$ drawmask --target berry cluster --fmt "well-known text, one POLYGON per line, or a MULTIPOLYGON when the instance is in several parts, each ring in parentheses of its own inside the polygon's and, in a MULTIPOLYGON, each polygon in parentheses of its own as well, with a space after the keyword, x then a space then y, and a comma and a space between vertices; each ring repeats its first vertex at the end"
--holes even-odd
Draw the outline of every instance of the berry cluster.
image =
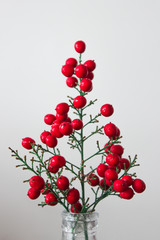
POLYGON ((124 199, 131 199, 135 193, 142 193, 146 187, 142 179, 136 178, 136 173, 129 173, 130 169, 138 165, 136 162, 137 155, 133 160, 122 157, 124 153, 124 149, 120 144, 120 129, 114 124, 110 122, 103 127, 96 126, 96 130, 88 136, 84 136, 84 131, 87 126, 91 124, 97 123, 100 116, 109 117, 114 113, 114 109, 112 105, 107 103, 102 106, 99 113, 94 117, 90 116, 90 120, 86 121, 84 112, 86 108, 95 103, 96 100, 87 103, 86 95, 93 89, 92 81, 94 77, 93 71, 96 69, 96 63, 92 60, 88 60, 83 63, 81 57, 86 48, 84 41, 77 41, 74 46, 77 53, 79 53, 79 61, 74 58, 68 58, 62 67, 61 72, 66 78, 66 85, 76 90, 78 94, 75 98, 69 97, 69 103, 63 102, 58 104, 55 109, 55 114, 49 114, 45 115, 44 120, 45 124, 50 126, 50 129, 41 133, 40 138, 42 145, 37 144, 32 138, 26 137, 22 139, 22 145, 25 149, 30 150, 31 155, 34 155, 31 159, 29 164, 26 157, 22 158, 19 156, 18 151, 11 150, 16 159, 23 163, 16 167, 22 167, 33 172, 34 176, 24 182, 29 182, 30 188, 28 191, 28 197, 31 199, 37 199, 41 194, 44 195, 44 201, 39 205, 43 206, 48 205, 53 206, 58 203, 64 206, 67 211, 76 212, 83 212, 94 211, 97 204, 106 197, 110 195, 114 195, 124 199), (80 162, 79 167, 64 158, 57 147, 59 139, 68 135, 68 143, 72 149, 77 149, 80 154, 80 162), (95 134, 104 134, 109 138, 106 144, 101 148, 97 140, 97 146, 98 150, 90 156, 85 159, 84 154, 84 142, 95 134), (87 172, 85 169, 87 162, 94 157, 99 155, 103 156, 101 162, 94 170, 90 165, 91 171, 87 172), (89 184, 95 196, 95 202, 89 203, 89 197, 86 197, 85 183, 89 184), (75 180, 79 180, 81 185, 81 192, 72 185, 75 180), (76 119, 72 119, 67 115, 72 108, 76 115, 76 119), (70 171, 74 176, 70 179, 65 176, 65 170, 70 171), (49 159, 47 154, 50 154, 49 159))

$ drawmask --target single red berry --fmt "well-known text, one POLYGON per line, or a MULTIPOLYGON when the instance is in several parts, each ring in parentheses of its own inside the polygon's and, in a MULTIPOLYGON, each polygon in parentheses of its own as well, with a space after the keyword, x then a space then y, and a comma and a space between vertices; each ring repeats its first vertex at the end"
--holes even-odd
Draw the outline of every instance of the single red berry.
POLYGON ((119 137, 120 135, 120 131, 118 127, 116 130, 116 137, 119 137))
POLYGON ((119 174, 121 170, 121 166, 119 162, 118 165, 114 166, 110 166, 109 164, 108 168, 110 169, 113 169, 119 174))
POLYGON ((75 204, 77 201, 78 203, 78 201, 80 197, 79 191, 77 189, 73 188, 72 189, 71 188, 67 194, 67 197, 66 197, 69 204, 75 204))
POLYGON ((56 119, 55 115, 51 114, 47 114, 46 116, 45 114, 44 121, 47 125, 52 125, 53 123, 56 119))
POLYGON ((71 124, 71 120, 72 121, 70 117, 67 117, 66 122, 70 122, 71 124))
POLYGON ((88 71, 88 73, 86 77, 87 78, 91 80, 93 80, 94 76, 94 74, 93 73, 88 71))
POLYGON ((111 169, 107 169, 105 172, 105 178, 109 180, 109 181, 113 181, 117 179, 118 179, 118 175, 116 171, 117 170, 111 169))
POLYGON ((128 159, 122 158, 120 160, 121 169, 126 170, 130 167, 130 161, 128 159))
POLYGON ((56 115, 56 119, 60 121, 61 123, 66 120, 68 116, 67 113, 63 114, 64 115, 60 114, 57 113, 56 115))
POLYGON ((100 164, 97 168, 97 172, 100 177, 104 177, 104 174, 105 172, 108 168, 108 166, 104 164, 100 164))
POLYGON ((92 81, 91 80, 87 78, 83 78, 80 83, 80 89, 85 92, 90 92, 92 89, 92 81))
POLYGON ((92 173, 93 174, 90 174, 87 178, 88 183, 92 186, 96 186, 99 185, 99 177, 96 175, 92 173))
POLYGON ((59 129, 62 134, 67 136, 71 134, 72 134, 73 130, 73 128, 71 124, 72 123, 66 122, 64 122, 60 124, 59 129))
POLYGON ((127 188, 124 192, 120 192, 120 196, 121 198, 129 200, 130 199, 134 196, 134 192, 131 188, 127 188))
POLYGON ((49 164, 48 167, 48 169, 50 172, 55 174, 56 173, 59 171, 59 166, 54 166, 51 164, 49 164))
POLYGON ((38 198, 40 195, 40 190, 37 190, 33 188, 31 188, 29 189, 27 194, 29 198, 33 200, 38 198))
POLYGON ((82 208, 82 204, 79 202, 76 203, 71 206, 71 212, 73 213, 77 213, 81 212, 82 208))
POLYGON ((146 188, 146 186, 143 180, 137 178, 137 179, 134 180, 132 186, 135 192, 140 193, 142 193, 146 188))
POLYGON ((73 129, 78 130, 82 129, 83 125, 83 122, 79 119, 75 119, 71 122, 73 129))
POLYGON ((61 103, 57 105, 56 108, 56 112, 59 114, 63 115, 67 113, 68 113, 69 109, 69 105, 66 103, 61 103))
POLYGON ((57 125, 53 125, 51 128, 51 132, 50 130, 51 134, 52 135, 57 138, 62 138, 63 136, 64 135, 60 132, 59 128, 60 124, 55 124, 57 125))
POLYGON ((57 155, 55 155, 51 158, 50 163, 51 165, 55 166, 59 166, 60 168, 64 166, 65 166, 66 162, 65 158, 63 156, 57 155))
POLYGON ((33 188, 37 190, 40 190, 44 188, 45 184, 44 179, 40 176, 36 176, 38 175, 31 177, 29 181, 29 186, 30 184, 31 188, 33 188))
POLYGON ((40 138, 43 144, 44 143, 45 145, 46 141, 46 137, 51 134, 50 133, 49 131, 45 131, 41 133, 40 138))
POLYGON ((128 187, 126 182, 124 180, 120 179, 116 180, 115 180, 113 184, 113 189, 117 192, 121 192, 125 191, 128 187))
MULTIPOLYGON (((102 189, 105 190, 109 189, 110 186, 106 184, 105 180, 103 179, 101 179, 99 184, 102 189)), ((112 186, 112 183, 111 184, 112 186)))
POLYGON ((29 150, 33 148, 32 147, 31 144, 35 144, 35 142, 32 138, 26 137, 22 139, 22 146, 25 148, 29 150))
POLYGON ((49 205, 53 206, 57 204, 58 203, 57 198, 51 191, 50 193, 48 193, 45 197, 45 202, 49 205))
POLYGON ((123 154, 124 150, 124 149, 121 145, 115 144, 111 146, 110 151, 114 154, 118 154, 120 156, 123 154))
POLYGON ((109 153, 111 146, 110 144, 109 146, 110 142, 109 142, 105 144, 104 147, 105 149, 103 150, 107 153, 109 153))
POLYGON ((85 78, 87 76, 88 72, 87 68, 85 68, 87 67, 82 64, 79 65, 77 65, 74 71, 76 76, 79 78, 85 78))
POLYGON ((110 122, 110 123, 105 125, 104 127, 104 131, 105 133, 109 138, 114 137, 115 137, 117 132, 117 128, 114 124, 110 122))
POLYGON ((73 103, 74 107, 78 109, 82 108, 86 105, 87 101, 85 97, 81 95, 76 97, 75 97, 73 101, 73 103))
POLYGON ((83 64, 89 69, 90 73, 92 70, 93 72, 96 67, 96 63, 92 60, 88 60, 83 64))
POLYGON ((108 104, 104 104, 101 108, 100 110, 102 115, 105 117, 108 117, 112 115, 114 111, 114 109, 112 105, 108 104))
POLYGON ((68 178, 64 176, 60 176, 57 180, 57 183, 56 183, 59 190, 65 191, 66 190, 69 188, 69 182, 68 178))
POLYGON ((77 86, 78 82, 77 78, 73 77, 70 77, 66 79, 66 83, 68 87, 72 88, 76 86, 77 86))
POLYGON ((52 126, 59 125, 62 123, 60 120, 56 119, 53 123, 52 126))
POLYGON ((106 163, 111 166, 117 166, 120 160, 120 159, 119 155, 118 155, 114 153, 115 154, 109 153, 106 157, 106 163))
POLYGON ((52 135, 48 135, 46 138, 46 144, 47 146, 52 148, 56 147, 57 143, 58 143, 56 138, 52 135))
POLYGON ((129 175, 125 175, 122 177, 122 181, 123 180, 128 184, 126 185, 131 186, 133 182, 133 180, 131 176, 129 175))
MULTIPOLYGON (((40 191, 41 193, 41 194, 45 195, 49 193, 50 192, 49 188, 48 190, 46 186, 40 191)), ((47 183, 47 186, 50 187, 50 185, 51 184, 47 183)))
POLYGON ((67 77, 71 77, 74 73, 74 67, 71 65, 66 65, 62 66, 62 67, 61 71, 63 75, 67 77))
POLYGON ((74 67, 78 66, 77 65, 77 60, 74 58, 68 58, 65 63, 67 64, 65 65, 70 65, 74 67))
POLYGON ((110 187, 110 186, 114 183, 106 178, 104 178, 106 185, 110 187))
POLYGON ((84 42, 80 40, 78 41, 74 44, 74 49, 75 47, 76 52, 81 53, 83 53, 85 50, 86 46, 84 42))

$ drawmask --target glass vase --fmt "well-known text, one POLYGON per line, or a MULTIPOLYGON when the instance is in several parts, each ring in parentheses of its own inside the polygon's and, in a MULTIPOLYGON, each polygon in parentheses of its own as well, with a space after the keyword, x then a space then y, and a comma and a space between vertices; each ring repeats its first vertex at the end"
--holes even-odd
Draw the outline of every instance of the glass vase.
POLYGON ((61 240, 97 240, 96 233, 97 233, 98 221, 98 216, 99 216, 97 212, 87 213, 72 213, 64 211, 62 213, 62 236, 61 240))

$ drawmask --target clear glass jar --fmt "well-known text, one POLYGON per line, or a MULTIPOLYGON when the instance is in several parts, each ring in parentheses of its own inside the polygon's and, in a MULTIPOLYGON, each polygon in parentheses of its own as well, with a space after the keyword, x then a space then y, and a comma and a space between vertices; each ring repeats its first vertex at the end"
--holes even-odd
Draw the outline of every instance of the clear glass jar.
POLYGON ((98 222, 98 218, 99 214, 97 212, 87 213, 72 213, 64 211, 62 213, 62 236, 61 240, 97 240, 96 234, 97 232, 98 222))

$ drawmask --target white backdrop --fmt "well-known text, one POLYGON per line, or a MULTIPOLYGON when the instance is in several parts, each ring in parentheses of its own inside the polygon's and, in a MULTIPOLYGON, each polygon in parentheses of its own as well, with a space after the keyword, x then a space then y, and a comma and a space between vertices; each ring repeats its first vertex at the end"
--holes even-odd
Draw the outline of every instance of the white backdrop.
MULTIPOLYGON (((73 48, 74 42, 81 39, 86 42, 87 47, 83 59, 95 59, 97 66, 93 83, 94 88, 90 95, 90 99, 98 98, 98 102, 92 110, 96 114, 102 104, 111 102, 115 109, 115 113, 109 120, 102 118, 101 123, 105 124, 112 120, 120 129, 123 136, 122 144, 125 149, 124 157, 138 153, 138 160, 141 165, 136 171, 138 176, 146 182, 147 188, 143 194, 138 194, 130 201, 109 197, 99 204, 96 210, 100 213, 98 239, 124 240, 143 239, 148 240, 157 239, 160 234, 159 227, 159 212, 160 193, 159 188, 160 150, 159 143, 160 123, 159 92, 160 88, 159 79, 160 34, 159 30, 160 18, 160 2, 155 0, 118 0, 110 1, 80 0, 55 1, 29 0, 25 1, 19 0, 0 0, 0 70, 1 92, 0 96, 1 122, 0 126, 1 140, 1 169, 0 180, 1 184, 0 211, 0 240, 43 240, 60 239, 61 214, 62 208, 58 206, 41 208, 36 205, 42 200, 31 201, 26 195, 29 186, 22 181, 33 174, 15 168, 16 161, 10 157, 8 146, 18 149, 23 156, 26 152, 21 146, 21 138, 29 136, 39 141, 39 135, 46 127, 43 121, 44 115, 52 112, 57 104, 67 100, 67 94, 75 95, 74 91, 65 85, 65 78, 61 73, 61 67, 68 57, 78 57, 73 48)), ((64 144, 60 144, 62 148, 70 157, 69 151, 64 144)), ((87 151, 94 150, 91 144, 87 151)))

